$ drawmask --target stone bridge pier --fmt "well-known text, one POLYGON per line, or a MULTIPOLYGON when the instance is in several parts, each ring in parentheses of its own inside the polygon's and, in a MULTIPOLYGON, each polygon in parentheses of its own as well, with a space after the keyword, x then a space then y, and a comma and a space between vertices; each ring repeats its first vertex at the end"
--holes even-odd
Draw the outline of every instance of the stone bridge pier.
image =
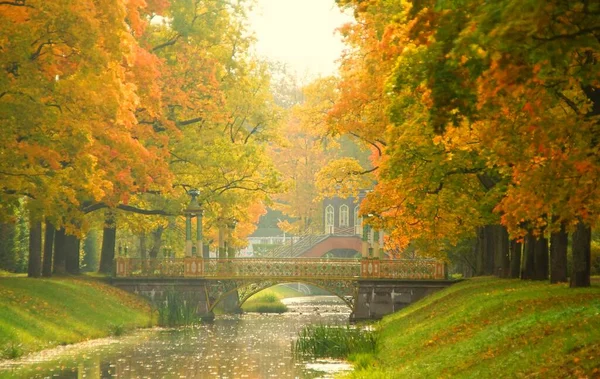
POLYGON ((380 319, 384 316, 395 312, 429 295, 447 287, 456 282, 455 281, 443 280, 420 281, 376 280, 359 280, 357 284, 357 293, 354 305, 354 311, 350 319, 355 321, 380 319))
POLYGON ((134 293, 144 297, 152 303, 153 307, 157 307, 162 302, 166 301, 168 293, 173 292, 195 306, 197 315, 204 320, 210 320, 214 319, 214 315, 212 311, 207 282, 205 279, 180 279, 148 278, 138 278, 134 279, 128 278, 112 278, 112 285, 128 292, 134 293))

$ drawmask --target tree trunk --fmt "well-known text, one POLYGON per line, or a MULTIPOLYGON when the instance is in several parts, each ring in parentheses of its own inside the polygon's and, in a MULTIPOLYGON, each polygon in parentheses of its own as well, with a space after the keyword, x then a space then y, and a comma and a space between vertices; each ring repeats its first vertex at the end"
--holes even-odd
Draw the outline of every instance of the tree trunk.
POLYGON ((149 253, 150 258, 154 259, 157 258, 158 254, 160 251, 162 243, 162 235, 164 230, 164 226, 159 226, 152 232, 153 243, 152 247, 149 253))
POLYGON ((484 238, 484 227, 478 227, 476 232, 477 234, 475 245, 476 266, 475 275, 480 276, 484 275, 484 248, 483 250, 484 242, 483 244, 484 238))
POLYGON ((139 236, 139 247, 140 251, 138 252, 140 253, 139 255, 142 260, 144 260, 147 258, 146 241, 146 236, 145 232, 141 232, 139 236))
POLYGON ((509 237, 507 229, 501 225, 494 225, 495 243, 495 276, 502 278, 508 278, 510 269, 509 244, 509 237))
POLYGON ((548 239, 542 235, 535 240, 534 249, 534 262, 535 266, 534 273, 534 280, 548 280, 549 260, 548 239))
POLYGON ((570 281, 570 287, 590 287, 591 255, 591 228, 587 226, 580 221, 577 225, 575 231, 572 236, 572 271, 570 281))
POLYGON ((535 239, 530 229, 525 237, 525 240, 523 250, 524 257, 523 261, 523 265, 521 274, 521 278, 526 280, 533 279, 535 274, 534 257, 534 253, 535 239))
POLYGON ((42 276, 46 277, 50 277, 52 274, 53 248, 54 244, 55 228, 50 222, 46 221, 45 227, 44 249, 43 253, 42 276))
POLYGON ((73 235, 65 235, 66 259, 65 263, 66 271, 70 274, 76 275, 80 274, 79 266, 80 254, 80 240, 77 236, 73 235))
POLYGON ((113 213, 107 212, 105 216, 105 225, 103 229, 103 235, 99 268, 99 273, 111 274, 113 271, 113 264, 115 256, 116 234, 116 225, 113 213))
POLYGON ((484 275, 494 275, 495 261, 495 240, 494 225, 487 225, 484 227, 483 240, 483 257, 484 275))
POLYGON ((16 235, 16 225, 13 223, 0 223, 0 269, 12 272, 16 271, 17 268, 16 249, 15 239, 16 235))
POLYGON ((64 229, 59 229, 55 231, 54 247, 54 251, 53 272, 56 274, 64 274, 66 271, 65 262, 66 258, 65 241, 65 233, 64 229))
POLYGON ((567 256, 568 234, 567 235, 565 224, 562 223, 559 231, 551 234, 550 247, 551 265, 550 282, 552 283, 567 282, 567 256))
POLYGON ((510 265, 510 278, 519 278, 520 273, 521 269, 521 258, 522 244, 514 240, 510 240, 510 252, 511 256, 510 265))
POLYGON ((29 240, 29 249, 28 272, 28 277, 32 277, 35 278, 40 277, 41 273, 42 244, 42 225, 40 221, 30 221, 29 240))

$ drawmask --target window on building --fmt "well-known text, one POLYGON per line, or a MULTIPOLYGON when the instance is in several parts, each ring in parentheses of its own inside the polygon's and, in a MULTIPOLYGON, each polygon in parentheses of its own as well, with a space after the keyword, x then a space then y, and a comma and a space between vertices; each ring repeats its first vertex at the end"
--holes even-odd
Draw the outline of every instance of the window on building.
POLYGON ((326 232, 331 233, 334 226, 334 209, 332 205, 328 205, 326 208, 325 217, 325 222, 326 232))
POLYGON ((342 205, 340 208, 340 227, 348 227, 349 225, 349 207, 346 205, 342 205))
POLYGON ((362 232, 362 219, 363 218, 359 217, 359 206, 354 207, 353 221, 354 219, 355 234, 361 234, 362 232))

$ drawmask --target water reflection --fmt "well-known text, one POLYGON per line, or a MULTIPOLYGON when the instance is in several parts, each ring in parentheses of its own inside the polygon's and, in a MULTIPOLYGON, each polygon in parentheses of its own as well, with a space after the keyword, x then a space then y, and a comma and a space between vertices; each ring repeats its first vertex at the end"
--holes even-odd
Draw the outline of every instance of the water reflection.
POLYGON ((296 361, 291 354, 291 341, 302 327, 311 323, 338 324, 347 323, 349 311, 341 301, 334 297, 312 297, 285 300, 291 312, 280 315, 267 315, 249 314, 238 316, 220 316, 213 323, 185 329, 169 329, 145 331, 100 345, 66 348, 61 353, 43 354, 32 357, 33 361, 0 368, 0 377, 31 378, 109 378, 113 377, 126 378, 304 378, 331 377, 327 370, 348 368, 344 365, 296 361))

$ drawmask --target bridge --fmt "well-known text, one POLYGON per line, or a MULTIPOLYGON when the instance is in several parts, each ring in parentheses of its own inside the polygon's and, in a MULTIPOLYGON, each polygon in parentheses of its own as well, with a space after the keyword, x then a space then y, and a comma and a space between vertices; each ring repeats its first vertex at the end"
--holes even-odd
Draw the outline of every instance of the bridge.
POLYGON ((164 298, 168 291, 177 291, 198 304, 197 313, 210 319, 216 306, 232 294, 237 296, 237 305, 241 306, 252 295, 277 284, 297 282, 315 285, 341 298, 351 310, 351 318, 356 320, 367 319, 376 319, 393 312, 433 292, 448 286, 453 282, 445 280, 445 268, 442 262, 430 259, 415 259, 385 260, 369 258, 357 259, 285 258, 244 258, 210 259, 196 257, 157 259, 145 259, 118 257, 115 265, 116 271, 113 284, 123 289, 144 295, 155 301, 164 298))

